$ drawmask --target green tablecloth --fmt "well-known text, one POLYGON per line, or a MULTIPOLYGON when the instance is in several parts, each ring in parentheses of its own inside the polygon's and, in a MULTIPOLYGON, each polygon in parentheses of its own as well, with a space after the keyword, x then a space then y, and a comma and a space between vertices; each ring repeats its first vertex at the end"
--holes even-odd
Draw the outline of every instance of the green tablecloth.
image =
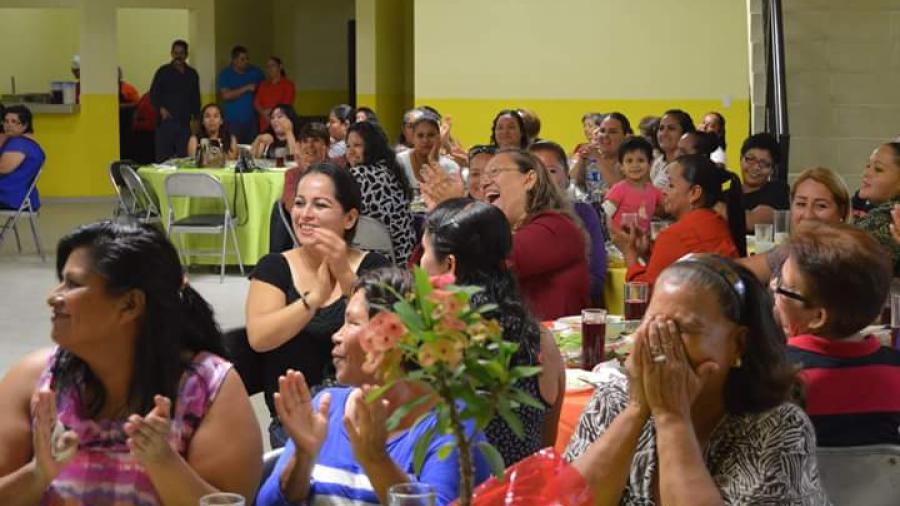
MULTIPOLYGON (((270 217, 273 203, 281 198, 284 184, 284 173, 279 171, 255 172, 241 175, 234 173, 232 169, 178 169, 178 172, 205 173, 214 176, 223 184, 232 213, 236 215, 238 244, 244 265, 254 265, 268 252, 270 217), (242 187, 246 191, 237 191, 242 187)), ((169 211, 164 184, 166 176, 175 172, 175 169, 163 169, 149 166, 140 168, 138 172, 150 191, 155 192, 159 202, 163 225, 167 224, 169 211)), ((204 212, 222 212, 223 206, 204 199, 178 199, 172 204, 176 219, 192 214, 204 212)), ((183 235, 184 247, 188 250, 209 250, 220 251, 222 237, 213 235, 183 235)), ((218 256, 202 256, 190 256, 188 264, 219 264, 218 256)), ((237 262, 229 239, 226 263, 236 266, 237 262)))

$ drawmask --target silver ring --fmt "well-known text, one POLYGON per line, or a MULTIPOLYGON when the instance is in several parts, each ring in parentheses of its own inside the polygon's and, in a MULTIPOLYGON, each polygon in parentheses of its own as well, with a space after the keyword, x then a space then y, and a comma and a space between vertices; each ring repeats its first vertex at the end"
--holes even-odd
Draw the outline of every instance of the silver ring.
POLYGON ((667 359, 666 355, 662 354, 659 354, 652 357, 652 361, 655 363, 662 363, 666 361, 667 359))

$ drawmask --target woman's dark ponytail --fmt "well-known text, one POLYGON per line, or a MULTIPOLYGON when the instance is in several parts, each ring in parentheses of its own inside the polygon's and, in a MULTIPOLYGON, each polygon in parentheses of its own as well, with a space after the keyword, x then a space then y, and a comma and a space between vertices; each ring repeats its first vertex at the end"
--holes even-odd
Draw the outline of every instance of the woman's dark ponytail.
POLYGON ((722 178, 723 189, 723 199, 726 206, 727 218, 733 241, 738 250, 741 257, 747 256, 746 245, 746 217, 743 205, 743 194, 741 182, 738 176, 734 173, 726 169, 716 166, 722 178))
POLYGON ((214 317, 214 313, 208 302, 189 284, 185 284, 179 292, 183 307, 185 320, 184 347, 194 352, 207 351, 222 356, 227 355, 223 344, 221 330, 214 317))

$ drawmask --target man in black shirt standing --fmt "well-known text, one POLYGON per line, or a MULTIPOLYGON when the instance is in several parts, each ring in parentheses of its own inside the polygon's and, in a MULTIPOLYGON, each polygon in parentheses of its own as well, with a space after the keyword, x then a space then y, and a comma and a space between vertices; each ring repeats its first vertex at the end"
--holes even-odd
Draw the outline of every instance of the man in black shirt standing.
POLYGON ((172 62, 160 67, 155 73, 149 93, 151 102, 157 111, 159 120, 155 134, 155 156, 158 163, 174 156, 181 157, 187 156, 187 144, 191 134, 190 125, 191 119, 199 117, 200 103, 199 80, 196 70, 187 65, 188 45, 186 41, 180 39, 173 42, 171 49, 172 62))

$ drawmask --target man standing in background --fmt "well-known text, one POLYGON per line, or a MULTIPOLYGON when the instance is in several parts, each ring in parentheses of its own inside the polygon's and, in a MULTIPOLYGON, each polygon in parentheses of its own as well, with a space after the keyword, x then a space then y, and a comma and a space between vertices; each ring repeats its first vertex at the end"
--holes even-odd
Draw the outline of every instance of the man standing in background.
POLYGON ((160 162, 172 157, 187 157, 187 144, 191 134, 190 125, 191 119, 199 117, 200 103, 199 78, 196 70, 186 64, 188 54, 188 42, 179 39, 173 42, 171 48, 172 61, 160 67, 154 75, 149 93, 151 101, 158 114, 158 124, 154 137, 156 161, 160 162))
POLYGON ((217 80, 217 85, 225 121, 231 134, 235 136, 238 142, 242 144, 251 144, 255 138, 257 133, 257 121, 253 103, 254 99, 254 93, 259 83, 264 80, 264 75, 260 69, 250 64, 247 48, 239 45, 232 48, 230 65, 221 71, 217 80))

